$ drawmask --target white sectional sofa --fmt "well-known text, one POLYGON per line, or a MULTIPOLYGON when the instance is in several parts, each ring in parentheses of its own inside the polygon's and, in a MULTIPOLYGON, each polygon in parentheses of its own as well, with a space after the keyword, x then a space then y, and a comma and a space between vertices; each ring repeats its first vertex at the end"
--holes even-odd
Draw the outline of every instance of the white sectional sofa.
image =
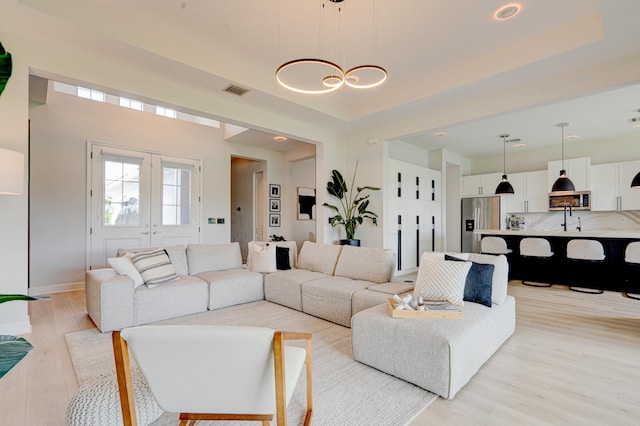
POLYGON ((392 278, 395 264, 395 255, 392 250, 347 246, 323 245, 305 241, 298 256, 297 269, 279 271, 265 276, 265 299, 333 322, 350 328, 352 315, 361 310, 384 302, 390 296, 413 290, 413 283, 390 282, 392 278))
MULTIPOLYGON (((465 301, 462 320, 411 318, 394 318, 388 313, 387 299, 393 295, 413 291, 414 282, 391 281, 394 268, 395 254, 389 250, 347 246, 325 245, 305 242, 296 260, 292 253, 291 263, 295 268, 269 273, 258 273, 243 268, 239 245, 235 243, 168 247, 166 251, 178 275, 178 279, 149 288, 145 285, 136 286, 130 277, 118 274, 111 268, 88 271, 86 285, 87 308, 90 316, 102 332, 264 299, 352 328, 353 355, 356 360, 447 398, 452 398, 515 331, 515 299, 507 294, 509 265, 505 257, 464 253, 454 255, 477 263, 494 265, 489 284, 484 276, 485 288, 491 287, 490 300, 482 302, 491 306, 465 301)), ((444 261, 444 253, 425 253, 421 260, 421 270, 418 275, 419 284, 423 265, 432 260, 444 261)))
MULTIPOLYGON (((176 280, 150 288, 145 285, 136 286, 133 279, 125 275, 119 275, 112 267, 87 271, 86 276, 87 309, 90 317, 101 331, 106 332, 134 325, 138 325, 264 299, 349 327, 353 313, 383 302, 393 294, 411 291, 413 283, 390 282, 394 269, 395 254, 389 250, 332 245, 323 245, 305 242, 298 256, 291 252, 291 262, 296 268, 264 274, 243 268, 239 244, 197 244, 165 248, 178 276, 176 280)), ((118 256, 133 251, 151 250, 151 248, 119 250, 118 256)), ((279 243, 294 248, 295 242, 279 243)))

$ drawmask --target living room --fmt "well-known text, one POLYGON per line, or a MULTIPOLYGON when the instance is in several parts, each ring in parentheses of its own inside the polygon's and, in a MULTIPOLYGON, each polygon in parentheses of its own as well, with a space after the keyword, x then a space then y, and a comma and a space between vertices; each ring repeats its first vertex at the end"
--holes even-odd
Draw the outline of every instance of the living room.
MULTIPOLYGON (((170 119, 143 115, 111 105, 98 105, 86 100, 68 101, 76 106, 55 125, 56 117, 49 115, 46 127, 42 119, 47 104, 30 102, 33 77, 79 86, 83 85, 152 103, 175 107, 216 120, 298 140, 314 147, 317 207, 329 199, 324 186, 334 168, 350 177, 358 160, 358 183, 382 187, 384 191, 373 196, 373 210, 383 213, 388 208, 384 193, 394 191, 382 170, 387 170, 389 159, 410 159, 417 153, 427 153, 417 162, 442 173, 442 235, 436 249, 456 247, 450 241, 446 219, 460 203, 448 204, 447 165, 458 164, 458 175, 503 170, 502 141, 495 137, 495 153, 472 161, 447 149, 426 150, 405 142, 416 132, 445 128, 454 124, 590 94, 638 82, 639 54, 632 41, 636 31, 622 16, 637 7, 632 1, 616 6, 593 3, 578 5, 598 15, 604 28, 604 41, 597 52, 624 39, 619 50, 599 58, 582 56, 570 66, 563 61, 556 71, 538 70, 533 59, 525 77, 515 75, 516 64, 486 73, 503 84, 485 91, 479 76, 475 85, 462 85, 448 102, 426 102, 414 111, 396 111, 389 121, 383 120, 384 113, 345 120, 334 116, 349 113, 342 109, 332 112, 328 101, 317 98, 302 106, 290 92, 277 99, 268 94, 276 89, 252 91, 244 98, 222 93, 210 94, 230 83, 250 81, 257 67, 245 66, 230 72, 211 72, 207 86, 201 76, 225 61, 203 56, 205 42, 190 50, 142 41, 122 43, 124 35, 110 36, 114 27, 89 30, 91 18, 110 10, 97 1, 85 16, 62 16, 79 5, 69 0, 58 11, 39 1, 11 1, 1 19, 0 41, 14 56, 14 72, 0 100, 2 127, 1 147, 25 153, 32 166, 28 173, 41 183, 38 198, 25 180, 25 191, 19 196, 0 196, 0 207, 4 214, 0 232, 3 236, 0 252, 5 277, 1 293, 51 294, 58 284, 73 284, 64 290, 80 289, 86 264, 88 164, 87 140, 118 148, 127 147, 203 159, 202 243, 230 242, 232 206, 229 194, 231 157, 267 160, 267 184, 280 184, 284 195, 279 227, 268 228, 265 235, 282 234, 291 239, 297 183, 288 181, 286 154, 225 142, 222 129, 188 126, 191 148, 184 146, 170 119), (47 173, 65 176, 64 187, 53 188, 64 198, 47 199, 47 173), (102 123, 99 134, 91 131, 94 110, 114 120, 113 134, 102 123), (45 208, 75 224, 71 229, 46 222, 45 208), (73 254, 55 252, 60 239, 73 240, 73 254), (29 213, 37 217, 42 228, 30 228, 29 213), (77 130, 73 143, 59 143, 73 130, 77 130), (203 222, 209 218, 226 218, 224 225, 203 222), (63 271, 57 276, 44 267, 47 263, 63 271), (46 165, 50 155, 66 160, 46 165), (32 143, 38 143, 40 151, 30 151, 29 130, 32 143), (132 59, 138 55, 146 56, 139 64, 132 59), (59 141, 56 145, 46 146, 48 139, 59 141), (29 245, 38 239, 46 245, 29 245), (530 77, 540 71, 539 78, 530 77)), ((79 297, 70 292, 48 303, 13 303, 0 306, 0 334, 23 334, 33 330, 32 343, 50 348, 65 345, 60 332, 45 336, 56 319, 67 325, 65 331, 89 325, 79 297)), ((630 301, 608 293, 605 303, 552 290, 555 300, 563 300, 561 311, 586 313, 595 304, 606 305, 603 323, 616 329, 621 340, 635 334, 628 324, 638 324, 630 301)), ((567 148, 568 157, 591 156, 594 163, 640 160, 636 140, 614 141, 603 139, 567 148)), ((554 133, 552 146, 519 156, 510 155, 508 165, 511 172, 541 169, 547 160, 558 159, 560 137, 554 133)), ((365 247, 393 247, 393 229, 388 217, 378 228, 366 224, 357 234, 365 247)), ((527 348, 545 344, 544 339, 535 340, 536 302, 546 303, 545 293, 531 293, 517 286, 512 290, 531 302, 523 328, 529 331, 527 348)), ((317 242, 331 244, 343 236, 327 223, 328 212, 318 208, 315 233, 317 242)), ((475 400, 478 414, 484 412, 480 391, 453 402, 437 414, 443 421, 464 409, 463 403, 475 400)), ((67 374, 54 385, 66 395, 74 392, 71 366, 62 364, 67 374)), ((512 389, 519 384, 482 381, 474 388, 502 386, 512 389)), ((42 387, 19 404, 30 405, 47 392, 42 387)), ((35 361, 24 364, 33 370, 20 373, 22 379, 39 371, 35 361)), ((631 359, 638 349, 631 342, 621 356, 631 359)), ((114 23, 122 14, 111 10, 104 22, 114 23)), ((359 102, 343 107, 358 110, 367 99, 358 94, 359 102)), ((554 55, 546 51, 547 60, 536 58, 546 64, 554 64, 554 55)), ((557 350, 580 352, 579 345, 557 350)), ((582 27, 584 40, 595 36, 582 27)), ((588 48, 564 45, 557 50, 588 48)), ((68 400, 67 395, 57 402, 58 409, 68 400)), ((122 24, 118 31, 133 31, 122 24)), ((631 401, 625 392, 623 406, 631 401)), ((568 320, 567 329, 578 327, 568 320)), ((274 69, 265 73, 272 80, 274 69)), ((61 364, 47 364, 53 370, 61 364)), ((504 129, 494 129, 496 137, 504 129)), ((215 51, 222 58, 224 49, 215 51)), ((54 102, 58 93, 47 100, 54 102)))

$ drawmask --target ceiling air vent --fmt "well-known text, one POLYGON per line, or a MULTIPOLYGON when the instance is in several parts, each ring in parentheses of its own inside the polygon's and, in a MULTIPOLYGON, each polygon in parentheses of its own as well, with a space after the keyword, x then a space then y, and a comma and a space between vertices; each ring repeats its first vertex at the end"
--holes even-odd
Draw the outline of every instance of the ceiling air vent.
POLYGON ((238 96, 241 96, 249 91, 250 90, 231 84, 224 88, 223 91, 234 94, 238 96))

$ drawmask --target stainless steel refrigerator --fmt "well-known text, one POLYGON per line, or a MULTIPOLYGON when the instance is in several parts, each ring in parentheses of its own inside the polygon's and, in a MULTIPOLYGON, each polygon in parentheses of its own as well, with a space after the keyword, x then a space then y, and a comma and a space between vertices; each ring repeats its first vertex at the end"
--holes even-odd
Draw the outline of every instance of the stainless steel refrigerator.
POLYGON ((500 196, 489 196, 485 197, 470 197, 461 199, 461 252, 480 252, 480 235, 474 234, 473 230, 484 229, 493 229, 497 230, 501 229, 501 203, 500 196))

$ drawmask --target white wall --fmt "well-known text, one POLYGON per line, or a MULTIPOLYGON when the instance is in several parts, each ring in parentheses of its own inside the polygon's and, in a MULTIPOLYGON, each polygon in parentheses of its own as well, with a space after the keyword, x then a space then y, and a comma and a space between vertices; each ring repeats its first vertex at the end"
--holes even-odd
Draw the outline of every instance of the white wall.
MULTIPOLYGON (((266 165, 264 161, 258 161, 241 158, 235 158, 231 160, 231 206, 230 219, 231 241, 239 242, 243 259, 246 260, 248 251, 248 242, 253 240, 254 232, 254 174, 260 172, 266 173, 266 165)), ((264 204, 265 208, 265 215, 268 215, 268 204, 264 204)), ((268 192, 268 186, 265 181, 265 185, 264 191, 268 192)))
MULTIPOLYGON (((206 243, 229 242, 231 217, 231 156, 240 154, 244 157, 266 160, 265 177, 271 183, 282 184, 283 154, 242 145, 234 145, 223 141, 221 129, 176 120, 83 99, 49 90, 46 105, 33 105, 31 109, 31 257, 30 292, 34 294, 65 289, 84 282, 86 234, 85 230, 87 177, 86 150, 88 140, 114 145, 203 160, 202 217, 201 242, 206 243), (207 224, 207 217, 225 218, 225 224, 207 224)), ((293 217, 287 214, 283 219, 283 225, 293 217)), ((280 228, 267 228, 268 234, 280 228)))

